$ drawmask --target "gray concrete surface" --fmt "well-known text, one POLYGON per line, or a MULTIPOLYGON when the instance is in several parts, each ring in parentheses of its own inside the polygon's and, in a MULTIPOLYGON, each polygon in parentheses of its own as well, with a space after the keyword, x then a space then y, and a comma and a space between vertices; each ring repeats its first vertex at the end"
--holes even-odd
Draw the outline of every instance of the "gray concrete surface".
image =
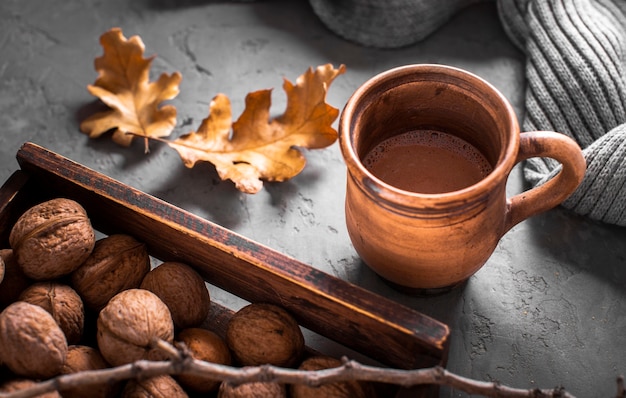
MULTIPOLYGON (((443 63, 471 70, 489 80, 509 98, 520 115, 523 111, 523 57, 508 40, 500 26, 494 3, 479 4, 463 11, 423 42, 398 50, 373 50, 345 42, 324 28, 305 1, 276 1, 244 2, 144 0, 70 1, 3 0, 0 4, 0 181, 4 181, 18 167, 14 155, 24 141, 33 141, 63 155, 346 280, 382 294, 449 324, 453 333, 448 369, 461 375, 482 380, 492 380, 520 388, 548 388, 561 385, 578 397, 614 397, 616 375, 626 373, 626 229, 596 223, 558 208, 524 222, 513 228, 502 240, 489 262, 462 288, 440 296, 425 298, 409 297, 391 289, 361 263, 350 243, 344 224, 343 206, 345 167, 337 144, 325 149, 305 152, 309 163, 301 174, 288 182, 269 184, 257 195, 241 194, 228 182, 220 182, 213 168, 207 164, 186 170, 176 152, 163 145, 152 145, 152 152, 144 156, 140 142, 130 148, 119 148, 106 137, 94 141, 79 132, 78 124, 93 107, 94 99, 85 88, 96 79, 92 60, 101 54, 98 37, 113 26, 121 27, 127 37, 140 34, 146 45, 146 55, 156 54, 152 73, 181 71, 183 78, 180 95, 170 102, 178 108, 178 121, 173 137, 196 129, 207 114, 211 97, 220 92, 230 96, 235 116, 241 113, 246 92, 273 87, 273 112, 280 115, 286 102, 281 87, 283 77, 293 80, 309 67, 327 63, 347 65, 347 72, 332 84, 327 102, 341 109, 352 92, 368 78, 391 67, 412 63, 443 63)), ((519 169, 515 169, 508 184, 511 194, 524 188, 519 169)), ((441 397, 465 396, 444 388, 441 397)))

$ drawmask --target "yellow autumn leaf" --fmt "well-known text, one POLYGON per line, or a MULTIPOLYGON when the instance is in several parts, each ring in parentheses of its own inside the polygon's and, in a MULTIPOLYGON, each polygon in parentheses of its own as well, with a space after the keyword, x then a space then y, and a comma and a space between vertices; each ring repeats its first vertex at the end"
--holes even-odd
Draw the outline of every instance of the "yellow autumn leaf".
POLYGON ((256 193, 263 187, 263 181, 285 181, 300 173, 307 162, 300 148, 314 149, 329 146, 337 140, 338 135, 332 124, 337 118, 339 111, 325 102, 327 90, 334 79, 346 71, 343 64, 337 69, 328 63, 315 69, 310 68, 298 78, 295 85, 285 79, 283 87, 287 95, 287 104, 284 114, 274 119, 270 119, 271 90, 262 90, 249 93, 246 98, 244 110, 236 122, 232 123, 232 113, 229 98, 219 93, 211 102, 208 118, 204 119, 197 131, 186 134, 167 144, 177 150, 186 167, 192 167, 199 161, 206 161, 213 164, 222 180, 231 179, 238 189, 247 193, 256 193))
POLYGON ((129 146, 134 136, 142 136, 146 138, 146 151, 149 138, 168 136, 176 125, 176 108, 172 105, 160 105, 163 101, 175 98, 179 92, 179 85, 182 79, 181 73, 176 72, 170 75, 164 73, 154 82, 149 81, 150 67, 153 57, 143 58, 145 47, 140 37, 136 36, 126 39, 120 28, 113 28, 99 38, 104 51, 103 55, 95 59, 94 66, 99 75, 94 84, 87 87, 90 93, 104 102, 110 109, 90 116, 83 121, 80 126, 81 131, 93 138, 98 137, 106 132, 114 130, 112 138, 118 145, 129 146))

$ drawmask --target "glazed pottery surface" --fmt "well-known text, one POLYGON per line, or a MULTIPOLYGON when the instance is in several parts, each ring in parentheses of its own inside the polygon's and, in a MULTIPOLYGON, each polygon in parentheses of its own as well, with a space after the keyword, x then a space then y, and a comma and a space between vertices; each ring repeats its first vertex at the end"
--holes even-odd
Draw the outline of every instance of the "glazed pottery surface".
POLYGON ((353 245, 365 263, 383 278, 399 289, 414 292, 434 292, 444 290, 462 283, 481 268, 491 255, 502 236, 513 226, 527 218, 556 206, 568 197, 581 183, 586 166, 582 151, 576 142, 561 133, 541 131, 521 133, 516 115, 508 100, 496 89, 480 77, 457 68, 441 65, 422 64, 403 66, 383 72, 364 83, 350 98, 342 113, 339 127, 341 148, 348 172, 345 206, 347 227, 353 245), (400 189, 385 182, 370 172, 363 164, 364 157, 381 142, 397 135, 416 130, 438 131, 461 138, 479 150, 493 168, 485 178, 472 185, 450 192, 424 194, 400 189), (558 174, 541 186, 508 198, 506 194, 506 180, 516 163, 531 157, 551 157, 563 165, 558 174))

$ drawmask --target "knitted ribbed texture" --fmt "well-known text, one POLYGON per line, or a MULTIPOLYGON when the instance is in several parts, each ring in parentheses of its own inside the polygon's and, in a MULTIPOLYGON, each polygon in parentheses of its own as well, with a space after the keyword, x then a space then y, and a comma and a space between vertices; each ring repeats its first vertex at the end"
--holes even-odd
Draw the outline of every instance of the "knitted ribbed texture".
MULTIPOLYGON (((527 84, 525 102, 526 111, 522 123, 524 130, 553 130, 569 135, 581 145, 587 162, 587 171, 580 187, 564 202, 563 206, 585 216, 608 223, 626 226, 626 16, 623 0, 499 0, 498 7, 503 26, 512 39, 526 54, 526 74, 527 84)), ((524 177, 533 185, 540 185, 553 176, 561 167, 550 159, 532 158, 524 166, 524 177)))
MULTIPOLYGON (((626 227, 626 0, 498 0, 498 9, 502 25, 512 41, 526 54, 526 82, 525 114, 522 119, 523 130, 549 130, 563 133, 575 139, 583 149, 587 164, 587 171, 580 187, 562 205, 589 218, 626 227)), ((473 1, 427 0, 310 0, 313 9, 329 28, 343 37, 364 45, 389 48, 414 43, 423 39, 447 20, 452 14, 473 1)), ((561 167, 554 160, 532 158, 524 164, 524 177, 534 186, 540 185, 555 175, 561 167)))
POLYGON ((309 0, 310 4, 319 18, 331 31, 344 38, 362 45, 383 48, 394 48, 408 45, 425 38, 437 29, 458 11, 468 5, 482 0, 309 0))

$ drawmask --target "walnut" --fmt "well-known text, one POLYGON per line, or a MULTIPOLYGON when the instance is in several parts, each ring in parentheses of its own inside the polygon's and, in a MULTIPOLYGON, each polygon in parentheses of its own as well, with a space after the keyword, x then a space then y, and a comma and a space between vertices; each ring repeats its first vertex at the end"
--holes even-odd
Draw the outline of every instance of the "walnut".
POLYGON ((83 332, 85 316, 82 299, 75 290, 68 285, 52 281, 35 283, 24 290, 20 296, 19 300, 40 306, 50 313, 63 331, 69 344, 75 344, 81 339, 83 332))
POLYGON ((139 379, 129 380, 124 389, 121 395, 122 398, 187 398, 188 396, 182 387, 169 375, 164 375, 145 379, 139 379))
MULTIPOLYGON (((185 344, 192 358, 218 364, 231 365, 231 357, 229 349, 225 342, 220 336, 213 332, 206 329, 198 328, 188 328, 181 331, 177 336, 176 340, 185 344)), ((183 375, 175 377, 178 382, 187 390, 199 393, 206 393, 217 390, 220 384, 219 380, 193 375, 183 375)))
POLYGON ((286 385, 272 382, 255 382, 247 383, 235 386, 225 382, 222 382, 219 388, 217 398, 287 398, 287 390, 286 385))
POLYGON ((70 345, 68 348, 68 354, 61 373, 66 374, 74 373, 86 370, 95 370, 108 368, 109 366, 97 349, 93 347, 82 345, 70 345))
POLYGON ((154 360, 165 359, 161 353, 151 346, 157 338, 173 344, 174 330, 173 322, 168 308, 154 293, 143 289, 130 289, 121 292, 114 296, 99 314, 97 321, 97 339, 98 347, 102 355, 108 363, 114 366, 118 366, 143 359, 150 359, 154 360))
MULTIPOLYGON (((352 381, 338 382, 324 384, 318 387, 312 387, 302 384, 294 384, 290 385, 290 397, 295 398, 372 398, 376 396, 375 390, 372 385, 366 382, 361 382, 353 379, 352 381)), ((342 362, 336 358, 326 356, 318 355, 309 358, 303 361, 298 368, 300 370, 319 370, 333 368, 341 366, 342 362)))
MULTIPOLYGON (((20 391, 29 388, 33 387, 36 383, 36 381, 29 379, 23 379, 14 379, 6 382, 0 386, 0 392, 9 393, 20 391)), ((58 392, 55 391, 43 394, 35 396, 35 398, 61 398, 58 392)))
POLYGON ((198 326, 206 319, 210 309, 210 295, 204 280, 199 273, 189 266, 179 262, 165 262, 149 272, 144 278, 140 287, 151 291, 161 298, 169 308, 176 328, 181 329, 198 326))
POLYGON ((62 198, 58 198, 33 206, 20 216, 10 232, 9 241, 17 260, 25 275, 33 279, 40 280, 53 279, 70 273, 80 266, 92 251, 95 243, 95 234, 85 209, 75 201, 62 198))
POLYGON ((139 287, 143 278, 150 270, 150 259, 145 244, 138 241, 131 236, 120 234, 105 237, 97 241, 91 254, 86 260, 71 276, 71 284, 83 299, 85 306, 90 309, 97 311, 101 310, 113 296, 124 290, 139 287))
MULTIPOLYGON (((67 359, 61 371, 62 374, 70 374, 84 371, 104 369, 110 367, 98 350, 93 347, 82 345, 70 345, 68 349, 67 359)), ((111 398, 117 396, 121 388, 119 383, 108 383, 95 384, 63 390, 62 394, 64 398, 79 398, 83 397, 102 398, 111 398)))
POLYGON ((0 257, 3 261, 4 265, 4 278, 0 285, 0 309, 12 303, 18 299, 23 290, 31 284, 32 280, 26 276, 18 265, 12 249, 2 249, 0 252, 0 257))
POLYGON ((226 341, 232 351, 237 362, 245 366, 256 366, 264 364, 270 364, 285 367, 292 367, 299 361, 304 349, 304 338, 301 330, 297 322, 284 308, 268 303, 253 303, 242 308, 233 315, 227 327, 226 341))
POLYGON ((24 302, 17 301, 4 309, 0 315, 0 360, 12 371, 18 375, 30 378, 49 378, 59 374, 66 359, 68 347, 66 339, 64 334, 50 313, 36 305, 24 302))

